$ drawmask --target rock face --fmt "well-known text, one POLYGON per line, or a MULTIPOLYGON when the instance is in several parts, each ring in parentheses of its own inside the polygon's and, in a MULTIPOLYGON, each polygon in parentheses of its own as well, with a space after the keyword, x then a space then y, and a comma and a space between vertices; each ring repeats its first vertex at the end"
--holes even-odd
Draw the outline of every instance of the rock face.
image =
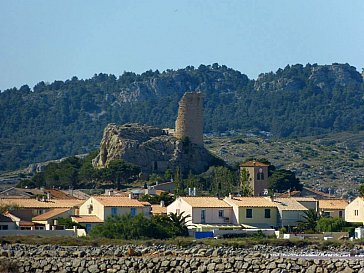
POLYGON ((315 86, 322 90, 326 89, 331 90, 336 86, 340 86, 342 87, 352 85, 359 89, 359 87, 363 80, 360 74, 356 70, 356 68, 347 64, 317 65, 318 64, 302 66, 304 65, 296 64, 298 65, 288 66, 283 70, 279 69, 275 74, 271 73, 260 74, 253 87, 258 91, 268 91, 272 92, 285 91, 289 91, 298 92, 308 85, 315 86), (295 73, 294 71, 300 71, 299 73, 295 73))
POLYGON ((181 169, 182 173, 186 174, 190 170, 195 173, 200 173, 206 170, 210 165, 221 165, 222 161, 211 154, 202 146, 187 141, 179 140, 162 129, 146 125, 136 124, 125 124, 123 125, 109 124, 105 129, 98 156, 93 161, 93 166, 97 168, 102 168, 108 166, 109 162, 116 159, 121 159, 134 164, 140 166, 143 172, 148 173, 157 172, 164 172, 168 167, 173 171, 178 165, 181 169))

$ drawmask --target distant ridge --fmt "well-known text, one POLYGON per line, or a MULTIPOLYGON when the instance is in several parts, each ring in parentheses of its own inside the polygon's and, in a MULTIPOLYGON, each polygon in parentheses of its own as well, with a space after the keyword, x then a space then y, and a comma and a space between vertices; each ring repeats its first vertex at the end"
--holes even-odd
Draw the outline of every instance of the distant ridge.
POLYGON ((355 68, 347 64, 318 65, 314 64, 287 66, 274 72, 261 74, 256 80, 250 80, 245 74, 222 65, 201 65, 197 68, 189 66, 184 69, 163 71, 148 71, 140 75, 130 72, 126 72, 118 78, 114 75, 98 74, 88 80, 79 80, 75 77, 65 81, 56 81, 50 84, 40 82, 32 90, 27 86, 5 90, 0 96, 0 171, 15 169, 29 164, 95 150, 102 137, 103 128, 109 123, 123 124, 129 122, 137 122, 162 127, 173 127, 177 112, 177 103, 185 91, 199 90, 204 94, 205 107, 205 132, 223 132, 229 130, 263 130, 271 133, 276 137, 308 136, 332 132, 363 130, 364 111, 363 94, 364 96, 363 77, 355 68))

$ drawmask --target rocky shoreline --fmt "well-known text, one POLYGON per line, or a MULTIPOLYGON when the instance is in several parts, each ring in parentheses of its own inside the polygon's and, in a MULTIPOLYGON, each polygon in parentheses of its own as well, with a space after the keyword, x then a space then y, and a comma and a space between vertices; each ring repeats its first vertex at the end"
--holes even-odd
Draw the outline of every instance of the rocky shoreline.
POLYGON ((112 245, 96 246, 64 246, 46 245, 4 244, 0 250, 0 264, 16 267, 17 272, 88 272, 92 273, 107 272, 197 272, 201 273, 218 272, 264 272, 268 273, 289 272, 357 272, 364 273, 364 260, 360 257, 349 257, 351 250, 343 246, 337 248, 333 247, 323 251, 310 247, 299 248, 295 247, 256 245, 249 248, 223 247, 211 247, 204 245, 197 245, 189 247, 180 247, 172 245, 128 245, 118 246, 112 245))

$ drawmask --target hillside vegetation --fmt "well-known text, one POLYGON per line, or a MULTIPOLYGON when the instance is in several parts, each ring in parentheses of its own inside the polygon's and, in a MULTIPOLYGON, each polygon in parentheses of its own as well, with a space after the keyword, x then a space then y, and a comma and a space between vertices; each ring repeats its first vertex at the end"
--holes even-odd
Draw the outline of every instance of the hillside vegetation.
POLYGON ((356 69, 347 64, 320 65, 314 64, 288 66, 275 72, 261 74, 257 80, 252 80, 238 71, 216 64, 210 66, 200 65, 197 69, 190 66, 180 70, 148 71, 140 75, 130 72, 126 72, 118 78, 113 75, 99 74, 90 79, 79 80, 76 76, 69 80, 50 83, 39 82, 32 90, 26 85, 18 89, 14 88, 6 90, 0 94, 0 171, 10 170, 25 166, 30 163, 44 161, 87 152, 95 149, 100 141, 103 129, 109 123, 139 122, 162 127, 173 127, 177 112, 178 102, 185 91, 201 90, 205 97, 205 132, 212 132, 262 130, 271 132, 275 137, 309 136, 332 132, 337 132, 363 129, 364 112, 363 93, 363 79, 356 69))
POLYGON ((357 190, 364 181, 364 131, 354 133, 339 133, 309 137, 282 139, 267 138, 265 135, 252 135, 254 134, 217 137, 211 137, 206 140, 206 147, 232 165, 253 158, 257 159, 261 158, 265 158, 278 168, 287 169, 293 171, 304 185, 312 187, 334 195, 348 197, 346 196, 357 195, 357 190))

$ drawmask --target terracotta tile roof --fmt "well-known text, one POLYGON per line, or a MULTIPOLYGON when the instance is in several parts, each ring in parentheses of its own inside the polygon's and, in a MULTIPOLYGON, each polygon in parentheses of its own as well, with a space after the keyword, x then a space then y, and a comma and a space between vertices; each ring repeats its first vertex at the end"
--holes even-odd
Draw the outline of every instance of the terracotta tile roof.
MULTIPOLYGON (((11 220, 12 219, 13 222, 17 222, 22 220, 21 218, 16 215, 12 214, 14 213, 7 212, 4 214, 7 218, 8 216, 11 220)), ((24 218, 23 220, 25 220, 24 218)), ((27 219, 26 221, 28 221, 27 219)))
POLYGON ((156 195, 158 195, 158 196, 165 192, 166 194, 167 192, 170 196, 171 194, 166 191, 162 190, 156 190, 155 193, 156 191, 156 195))
POLYGON ((151 205, 152 211, 151 210, 152 214, 156 215, 154 214, 167 214, 167 208, 165 207, 161 207, 160 205, 156 204, 155 205, 151 205))
POLYGON ((148 202, 144 201, 140 201, 140 203, 141 203, 145 206, 150 206, 152 205, 148 202))
POLYGON ((101 204, 106 207, 144 207, 144 204, 143 204, 139 201, 136 199, 130 199, 129 197, 111 196, 93 196, 90 198, 93 198, 99 202, 101 204))
POLYGON ((316 202, 319 200, 314 199, 316 198, 310 197, 290 197, 299 202, 316 202))
POLYGON ((51 194, 52 198, 57 199, 76 199, 72 196, 71 196, 60 190, 50 189, 46 189, 45 192, 49 192, 51 194))
POLYGON ((279 194, 278 198, 279 196, 281 198, 288 197, 299 197, 301 193, 300 191, 290 191, 292 192, 287 192, 279 194))
POLYGON ((231 206, 222 199, 220 199, 216 197, 179 197, 183 200, 192 206, 193 207, 208 208, 231 207, 231 206))
POLYGON ((77 216, 72 216, 72 220, 78 223, 103 223, 103 221, 101 219, 94 215, 81 215, 77 216))
POLYGON ((76 206, 80 206, 83 202, 84 204, 85 200, 73 199, 65 199, 67 200, 59 199, 52 199, 48 201, 39 201, 35 199, 28 199, 30 198, 25 199, 21 199, 17 198, 15 199, 3 198, 5 199, 0 199, 0 205, 17 205, 22 208, 70 208, 76 206))
POLYGON ((19 220, 19 226, 22 227, 30 227, 35 226, 35 223, 34 223, 30 221, 21 220, 20 222, 19 220))
POLYGON ((65 212, 70 210, 70 208, 54 208, 56 209, 52 209, 47 212, 44 213, 36 216, 31 219, 34 221, 44 221, 59 215, 65 212))
POLYGON ((130 194, 132 193, 129 191, 112 190, 111 190, 110 191, 110 192, 103 194, 101 195, 106 196, 114 196, 125 197, 129 197, 129 193, 130 194))
POLYGON ((319 209, 334 210, 344 210, 348 204, 348 202, 342 199, 329 199, 325 200, 319 200, 319 209))
POLYGON ((240 166, 243 167, 267 167, 270 165, 261 162, 255 161, 246 161, 248 162, 241 163, 240 166))
POLYGON ((306 187, 303 187, 303 190, 310 192, 312 194, 318 195, 323 197, 324 198, 331 198, 333 197, 329 194, 310 188, 306 187))
POLYGON ((18 188, 14 188, 18 191, 23 192, 29 195, 41 195, 45 193, 44 190, 36 189, 28 189, 18 188))
POLYGON ((277 207, 277 205, 268 198, 266 197, 234 197, 230 199, 230 198, 227 197, 223 200, 226 200, 226 202, 236 205, 240 207, 277 207))
POLYGON ((309 210, 293 198, 275 198, 274 201, 276 203, 279 210, 294 211, 305 211, 309 210))

